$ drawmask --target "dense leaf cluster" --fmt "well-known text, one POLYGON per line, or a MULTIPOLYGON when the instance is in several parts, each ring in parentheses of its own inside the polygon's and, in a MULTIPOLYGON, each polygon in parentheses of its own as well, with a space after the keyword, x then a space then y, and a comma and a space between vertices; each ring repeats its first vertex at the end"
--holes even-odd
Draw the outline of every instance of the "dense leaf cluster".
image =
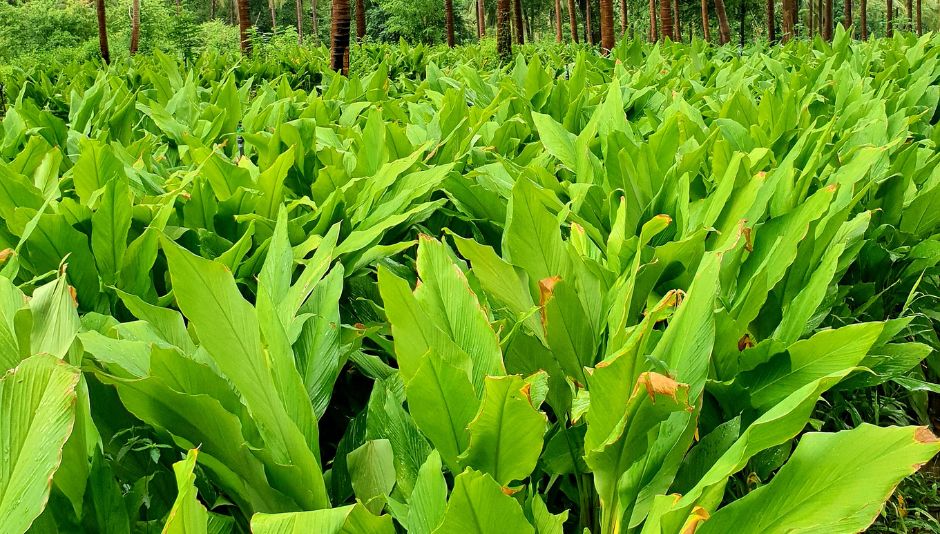
POLYGON ((822 396, 847 395, 888 384, 916 391, 935 389, 940 248, 940 37, 853 42, 840 32, 833 44, 803 42, 740 56, 725 48, 621 42, 608 59, 580 49, 542 49, 501 69, 473 49, 441 52, 404 46, 364 48, 350 79, 327 70, 324 50, 307 49, 233 63, 210 53, 187 67, 160 53, 103 69, 91 64, 15 73, 8 79, 10 105, 0 125, 0 426, 0 513, 3 532, 337 532, 614 533, 860 531, 872 523, 897 484, 933 458, 940 444, 927 426, 877 426, 857 421, 847 431, 827 432, 813 413, 822 396))

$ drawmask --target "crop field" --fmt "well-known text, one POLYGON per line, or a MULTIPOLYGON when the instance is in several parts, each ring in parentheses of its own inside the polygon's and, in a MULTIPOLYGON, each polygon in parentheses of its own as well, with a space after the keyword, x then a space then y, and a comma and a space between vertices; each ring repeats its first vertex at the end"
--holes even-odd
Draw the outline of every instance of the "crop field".
POLYGON ((187 61, 157 52, 103 66, 89 61, 10 71, 6 76, 0 152, 0 532, 460 534, 522 533, 753 534, 804 532, 940 532, 937 381, 940 374, 940 34, 855 41, 839 26, 831 43, 818 39, 746 48, 623 40, 605 57, 579 45, 527 45, 505 66, 480 46, 446 48, 385 44, 354 47, 349 76, 333 72, 327 48, 297 47, 243 59, 209 52, 187 61))

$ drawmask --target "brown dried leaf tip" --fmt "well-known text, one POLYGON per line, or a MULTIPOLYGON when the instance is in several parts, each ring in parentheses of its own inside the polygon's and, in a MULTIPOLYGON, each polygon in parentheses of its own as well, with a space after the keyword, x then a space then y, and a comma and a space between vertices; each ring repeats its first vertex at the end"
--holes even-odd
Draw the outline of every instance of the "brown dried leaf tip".
POLYGON ((2 250, 0 250, 0 264, 1 264, 5 263, 8 259, 14 255, 14 250, 9 248, 2 250))
POLYGON ((680 386, 676 381, 664 375, 653 372, 644 372, 639 376, 633 392, 634 396, 639 391, 641 387, 645 388, 651 400, 655 401, 655 395, 666 395, 676 400, 677 392, 680 386))
POLYGON ((538 284, 539 290, 539 302, 541 322, 543 329, 547 326, 547 316, 544 309, 545 305, 552 297, 554 288, 557 283, 561 281, 561 277, 556 275, 551 277, 540 280, 538 284))
POLYGON ((743 351, 754 346, 753 342, 749 335, 750 334, 745 333, 738 342, 738 350, 743 351))
POLYGON ((933 434, 931 430, 926 427, 919 427, 915 430, 914 437, 915 441, 926 444, 935 443, 940 441, 940 438, 933 434))

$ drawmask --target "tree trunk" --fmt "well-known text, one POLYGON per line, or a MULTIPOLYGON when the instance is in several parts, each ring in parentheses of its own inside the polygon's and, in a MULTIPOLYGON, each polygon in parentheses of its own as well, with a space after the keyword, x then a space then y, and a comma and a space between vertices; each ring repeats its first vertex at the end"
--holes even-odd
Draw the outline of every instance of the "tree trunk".
POLYGON ((853 16, 852 11, 852 0, 844 0, 843 9, 842 25, 844 29, 849 30, 852 24, 852 20, 853 16))
POLYGON ((477 20, 478 38, 481 39, 485 36, 485 11, 484 0, 477 0, 477 20))
POLYGON ((302 45, 303 41, 303 0, 295 0, 295 7, 296 25, 297 33, 298 45, 302 45))
POLYGON ((767 16, 767 23, 768 41, 771 43, 775 43, 777 39, 775 21, 775 0, 766 0, 767 16))
POLYGON ((332 0, 331 23, 331 68, 334 70, 343 74, 348 74, 348 52, 350 44, 350 9, 349 0, 332 0))
POLYGON ((268 0, 268 4, 271 21, 271 25, 272 33, 276 28, 276 14, 274 0, 268 0))
POLYGON ((496 13, 496 29, 497 51, 501 60, 505 62, 511 61, 512 57, 512 34, 510 16, 511 18, 510 7, 510 0, 497 0, 496 13))
POLYGON ((455 46, 454 29, 453 6, 453 0, 445 0, 445 15, 446 37, 448 46, 452 48, 455 46))
POLYGON ((586 0, 585 5, 585 38, 586 42, 590 45, 594 45, 594 39, 592 23, 592 17, 591 0, 586 0))
POLYGON ((739 45, 742 51, 746 43, 745 29, 746 17, 746 5, 745 0, 739 0, 739 45))
POLYGON ((523 17, 522 13, 521 0, 513 0, 513 4, 512 8, 513 14, 513 29, 515 37, 515 43, 521 45, 525 44, 525 37, 523 23, 523 17))
POLYGON ((110 64, 110 56, 106 23, 106 13, 104 0, 96 0, 96 9, 98 30, 100 54, 106 64, 110 64))
POLYGON ((680 18, 679 11, 678 0, 672 0, 673 18, 673 39, 678 42, 682 41, 680 18))
POLYGON ((868 32, 867 9, 867 0, 860 0, 859 8, 860 12, 860 19, 859 23, 861 32, 860 31, 860 36, 862 40, 868 40, 868 32))
POLYGON ((649 11, 650 19, 649 38, 650 42, 655 42, 658 38, 658 34, 656 14, 656 0, 649 0, 649 11))
POLYGON ((886 37, 893 37, 893 13, 894 11, 893 0, 886 0, 886 37))
POLYGON ((794 36, 794 29, 796 18, 796 0, 783 0, 782 5, 782 38, 783 42, 789 42, 794 36))
POLYGON ((701 14, 703 26, 703 37, 706 42, 710 42, 711 38, 709 25, 708 6, 707 0, 701 0, 701 14))
POLYGON ((239 27, 240 45, 242 55, 249 55, 251 52, 250 32, 251 24, 248 5, 248 0, 236 0, 237 4, 237 11, 239 27))
POLYGON ((215 19, 216 15, 217 4, 217 0, 211 0, 210 3, 210 10, 209 19, 211 20, 215 19))
POLYGON ((913 11, 913 4, 912 0, 906 0, 905 7, 908 19, 906 25, 908 31, 913 31, 914 24, 913 11))
POLYGON ((724 45, 729 43, 731 38, 730 31, 730 27, 727 16, 725 7, 724 0, 715 0, 715 8, 719 26, 719 44, 724 45))
POLYGON ((823 30, 823 36, 827 41, 831 41, 833 36, 833 7, 832 0, 824 0, 824 14, 823 21, 824 25, 823 30))
POLYGON ((577 15, 575 3, 575 0, 567 0, 571 38, 574 43, 578 43, 579 41, 577 23, 577 15))
POLYGON ((561 8, 561 0, 555 0, 555 13, 556 35, 556 41, 560 44, 563 40, 563 26, 561 8))
MULTIPOLYGON (((628 19, 628 5, 627 0, 620 0, 621 22, 621 37, 627 37, 628 19)), ((918 6, 920 1, 918 0, 918 6)))
POLYGON ((131 13, 131 32, 129 52, 132 56, 137 53, 139 45, 140 21, 140 0, 132 0, 131 13))
POLYGON ((364 3, 364 0, 356 0, 356 29, 357 41, 361 43, 365 37, 366 33, 366 15, 364 3))
POLYGON ((667 37, 674 39, 672 32, 673 32, 674 26, 672 18, 672 9, 671 0, 659 0, 659 18, 661 27, 660 38, 664 41, 667 37))
POLYGON ((613 0, 600 0, 599 5, 599 12, 601 39, 601 51, 603 55, 607 55, 614 46, 615 42, 614 29, 614 25, 613 0))
POLYGON ((916 31, 919 36, 923 35, 922 16, 922 0, 916 0, 916 31))

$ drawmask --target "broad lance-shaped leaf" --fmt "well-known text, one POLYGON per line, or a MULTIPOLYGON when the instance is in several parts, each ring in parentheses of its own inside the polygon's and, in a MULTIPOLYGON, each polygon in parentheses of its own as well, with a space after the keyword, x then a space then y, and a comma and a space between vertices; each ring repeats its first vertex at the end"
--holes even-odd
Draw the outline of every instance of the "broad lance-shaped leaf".
POLYGON ((390 494, 395 484, 396 476, 391 443, 386 439, 368 440, 360 447, 347 454, 347 464, 350 475, 351 483, 358 500, 364 504, 369 511, 375 514, 380 514, 386 504, 384 500, 390 494))
POLYGON ((766 412, 745 429, 734 443, 678 501, 671 495, 660 495, 656 497, 642 530, 643 534, 677 534, 696 506, 708 511, 714 510, 721 501, 728 477, 741 470, 755 454, 790 440, 804 428, 820 395, 849 374, 854 369, 845 369, 814 381, 799 389, 766 412))
POLYGON ((173 464, 178 493, 170 512, 163 530, 163 534, 203 534, 207 533, 208 513, 206 509, 198 499, 194 471, 197 462, 198 449, 189 450, 185 459, 173 464))
POLYGON ((625 512, 633 503, 620 503, 618 496, 618 485, 622 476, 635 462, 644 462, 643 452, 648 450, 655 433, 651 431, 675 412, 691 410, 688 396, 689 386, 678 383, 666 376, 646 371, 640 376, 626 405, 616 406, 597 404, 604 397, 592 398, 592 404, 588 414, 588 426, 591 426, 591 410, 610 410, 623 415, 609 436, 601 442, 585 441, 586 463, 592 468, 601 508, 601 528, 603 532, 616 532, 625 512))
POLYGON ((426 461, 432 449, 426 438, 422 435, 411 417, 402 405, 404 399, 400 398, 393 385, 397 376, 387 379, 381 379, 374 382, 367 409, 366 439, 388 439, 392 448, 396 478, 397 495, 407 497, 411 494, 421 467, 426 461))
POLYGON ((787 353, 776 356, 749 372, 740 375, 741 384, 747 388, 751 396, 751 403, 755 408, 766 409, 779 402, 792 392, 809 383, 828 374, 859 365, 872 347, 877 341, 884 327, 884 323, 878 322, 849 325, 835 330, 824 330, 807 339, 796 342, 787 349, 787 353))
POLYGON ((535 467, 541 452, 548 418, 534 407, 529 396, 530 387, 520 376, 486 377, 484 397, 479 412, 469 426, 469 446, 460 458, 462 464, 490 474, 503 487, 514 480, 521 480, 528 476, 535 467))
POLYGON ((28 339, 20 339, 17 330, 17 316, 24 317, 31 313, 28 309, 28 300, 22 291, 6 276, 0 275, 0 373, 4 373, 18 364, 22 357, 28 356, 30 351, 28 339))
POLYGON ((537 188, 532 182, 525 178, 520 178, 514 186, 509 204, 506 223, 506 229, 503 235, 503 254, 513 264, 523 269, 528 275, 531 283, 557 276, 567 278, 570 268, 558 221, 545 206, 543 199, 545 192, 537 188))
POLYGON ((581 383, 585 383, 584 368, 593 365, 597 343, 590 320, 583 307, 573 284, 558 277, 553 277, 538 281, 540 295, 541 319, 545 337, 554 357, 565 374, 581 383))
POLYGON ((417 372, 406 385, 406 395, 410 412, 416 424, 440 453, 450 469, 455 470, 459 466, 458 457, 466 448, 469 442, 468 426, 477 412, 480 402, 476 397, 469 379, 466 373, 429 352, 417 372))
POLYGON ((859 532, 872 524, 900 481, 915 472, 940 450, 940 440, 925 427, 894 427, 882 428, 863 423, 859 428, 835 433, 809 433, 803 437, 790 459, 768 484, 757 489, 720 510, 702 524, 696 532, 703 534, 731 532, 769 534, 793 532, 859 532))
POLYGON ((79 316, 65 274, 61 273, 55 280, 36 289, 29 306, 32 313, 32 327, 30 335, 30 349, 33 354, 45 353, 60 358, 64 358, 81 326, 79 316))
POLYGON ((61 460, 61 452, 74 424, 76 389, 80 375, 77 369, 52 356, 38 355, 26 359, 16 368, 0 379, 0 511, 4 532, 19 534, 25 533, 42 511, 48 498, 53 476, 61 460))
POLYGON ((441 458, 437 451, 432 451, 423 465, 421 466, 403 518, 396 516, 410 534, 429 534, 440 525, 444 517, 447 501, 447 484, 443 474, 441 458))
POLYGON ((123 264, 124 254, 127 247, 127 240, 132 220, 132 202, 133 198, 125 178, 119 177, 108 182, 99 201, 100 205, 92 216, 92 227, 91 244, 100 275, 105 285, 112 285, 116 283, 118 274, 123 264))
MULTIPOLYGON (((123 404, 131 414, 153 427, 168 432, 179 447, 186 448, 200 445, 199 461, 212 476, 214 480, 242 510, 278 512, 298 509, 300 505, 274 488, 265 473, 266 462, 273 463, 268 452, 250 447, 244 435, 255 429, 244 429, 237 410, 242 409, 241 399, 235 396, 228 383, 205 366, 174 351, 153 348, 150 359, 150 376, 125 379, 101 372, 95 374, 102 383, 114 386, 123 404)), ((113 364, 99 359, 100 363, 106 363, 110 372, 113 364)))
POLYGON ((419 240, 417 259, 417 269, 422 282, 414 292, 415 297, 432 321, 444 332, 470 357, 473 384, 475 391, 482 392, 484 377, 505 374, 498 338, 464 274, 453 260, 453 252, 446 245, 423 234, 419 240))
POLYGON ((395 343, 395 354, 403 381, 407 384, 416 373, 424 361, 425 354, 432 351, 436 357, 465 372, 469 382, 472 365, 469 357, 453 340, 447 333, 441 330, 429 316, 428 312, 419 304, 407 282, 393 274, 381 265, 378 270, 378 284, 395 343))
POLYGON ((255 514, 251 520, 251 533, 256 534, 394 534, 396 530, 389 515, 375 516, 360 504, 335 508, 314 511, 277 514, 255 514))
POLYGON ((433 533, 438 534, 460 533, 465 534, 497 534, 501 533, 534 534, 534 527, 527 521, 519 503, 512 497, 504 493, 500 485, 487 474, 468 469, 456 477, 453 491, 447 505, 443 521, 433 533))
MULTIPOLYGON (((688 293, 653 352, 652 359, 662 361, 680 382, 688 384, 688 397, 694 403, 701 397, 715 340, 715 300, 719 286, 719 273, 723 252, 709 252, 702 260, 688 293)), ((645 461, 632 467, 618 483, 618 501, 631 507, 629 528, 637 527, 646 515, 654 497, 666 491, 674 478, 682 459, 693 440, 698 413, 693 409, 672 413, 659 428, 657 434, 646 449, 645 461)))
POLYGON ((180 308, 195 328, 202 345, 212 356, 222 373, 231 381, 242 396, 274 460, 281 468, 268 467, 278 472, 272 474, 275 483, 305 508, 314 509, 329 507, 329 503, 322 472, 313 451, 319 445, 308 443, 295 421, 291 419, 281 395, 292 392, 279 391, 262 349, 259 324, 255 309, 242 297, 231 274, 220 264, 195 256, 163 236, 162 243, 168 262, 175 297, 180 308))
POLYGON ((126 177, 123 164, 115 155, 110 146, 106 145, 95 139, 87 138, 82 138, 79 144, 79 156, 72 170, 73 183, 77 194, 84 205, 91 205, 94 193, 112 180, 126 177))

